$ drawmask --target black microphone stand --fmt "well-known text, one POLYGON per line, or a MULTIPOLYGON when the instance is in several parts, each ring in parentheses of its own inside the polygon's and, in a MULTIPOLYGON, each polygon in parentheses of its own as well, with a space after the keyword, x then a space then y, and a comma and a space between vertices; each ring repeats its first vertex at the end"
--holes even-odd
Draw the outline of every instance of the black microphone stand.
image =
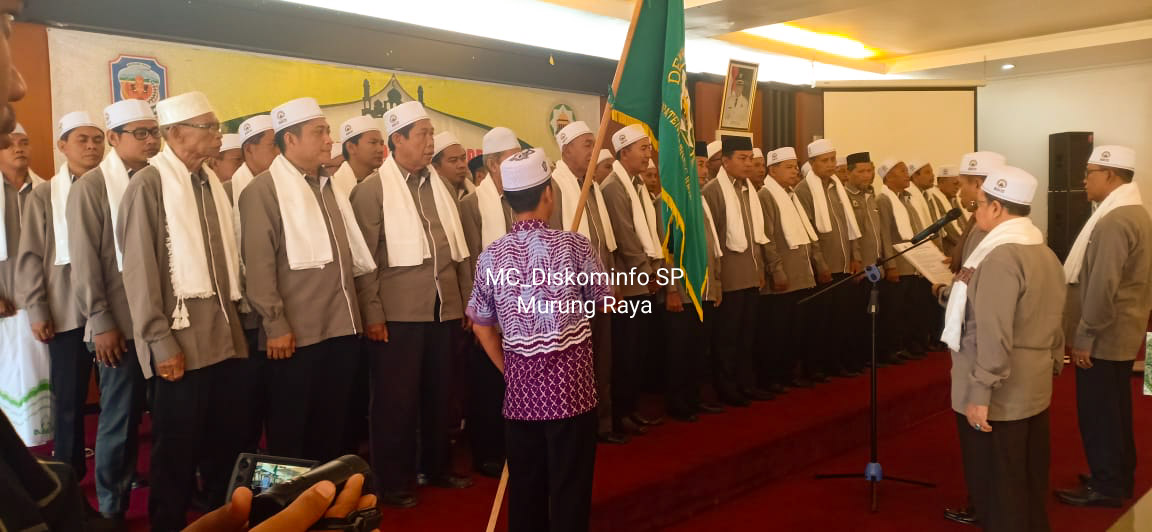
MULTIPOLYGON (((936 487, 933 483, 892 476, 885 477, 878 459, 878 451, 877 346, 877 318, 879 303, 879 284, 884 278, 881 266, 931 240, 931 236, 940 230, 937 230, 903 251, 869 266, 863 271, 840 280, 799 301, 799 304, 804 304, 848 282, 866 276, 872 284, 866 312, 871 316, 871 358, 870 381, 870 460, 865 469, 864 478, 869 483, 870 489, 871 511, 875 513, 878 509, 878 490, 879 482, 884 479, 902 483, 926 487, 936 487)), ((859 478, 859 473, 839 473, 835 474, 816 474, 815 478, 822 479, 859 478)))

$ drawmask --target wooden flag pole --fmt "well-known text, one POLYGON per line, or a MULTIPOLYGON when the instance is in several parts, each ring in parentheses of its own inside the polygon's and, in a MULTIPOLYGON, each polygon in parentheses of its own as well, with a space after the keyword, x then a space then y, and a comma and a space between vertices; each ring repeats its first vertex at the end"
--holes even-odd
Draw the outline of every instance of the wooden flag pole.
MULTIPOLYGON (((618 89, 622 74, 634 35, 638 18, 642 9, 644 0, 634 0, 634 8, 627 36, 611 87, 611 93, 604 107, 594 147, 585 175, 572 226, 570 231, 578 231, 593 179, 598 155, 603 146, 613 106, 613 100, 618 89)), ((505 461, 498 488, 492 507, 486 532, 494 532, 503 503, 505 491, 509 475, 507 463, 505 461)))

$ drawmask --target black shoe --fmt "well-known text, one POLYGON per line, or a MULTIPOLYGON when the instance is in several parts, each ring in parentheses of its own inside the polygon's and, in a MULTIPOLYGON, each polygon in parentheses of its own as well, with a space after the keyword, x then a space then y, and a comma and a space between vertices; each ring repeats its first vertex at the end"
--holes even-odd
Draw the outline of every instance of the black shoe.
POLYGON ((860 376, 864 373, 863 369, 851 368, 845 370, 841 376, 845 378, 852 378, 860 376))
POLYGON ((1078 475, 1078 479, 1081 485, 1086 485, 1090 482, 1092 478, 1090 474, 1085 474, 1083 473, 1078 475))
POLYGON ((921 360, 927 357, 927 352, 923 350, 918 350, 909 352, 909 360, 921 360))
POLYGON ((625 418, 620 422, 621 432, 631 435, 636 436, 646 435, 649 432, 647 428, 637 423, 629 417, 630 418, 625 418))
POLYGON ((418 473, 416 478, 416 482, 417 486, 424 487, 429 485, 429 478, 426 474, 422 473, 418 473))
POLYGON ((624 444, 630 442, 630 437, 627 435, 614 432, 604 432, 598 434, 598 442, 606 444, 624 444))
POLYGON ((962 524, 973 525, 977 525, 978 521, 972 508, 962 508, 958 509, 948 508, 944 508, 944 516, 947 520, 962 524))
POLYGON ((725 397, 722 401, 725 405, 733 407, 746 407, 750 406, 750 401, 742 397, 725 397))
POLYGON ((143 476, 138 473, 134 473, 133 478, 131 485, 132 490, 148 487, 149 483, 146 477, 143 476))
POLYGON ((639 425, 646 426, 658 426, 663 424, 663 418, 659 417, 653 417, 649 418, 637 413, 632 414, 631 419, 639 425))
POLYGON ((478 465, 474 466, 474 471, 483 476, 491 478, 498 478, 502 475, 503 465, 502 463, 494 461, 486 461, 478 465))
POLYGON ((785 386, 779 383, 772 383, 766 387, 762 388, 778 396, 786 393, 787 389, 785 386))
POLYGON ((792 387, 799 388, 810 388, 814 387, 815 383, 811 380, 804 377, 798 377, 792 380, 792 387))
POLYGON ((1059 501, 1065 504, 1083 507, 1087 506, 1122 507, 1124 503, 1123 498, 1106 496, 1090 486, 1083 485, 1073 489, 1063 490, 1057 490, 1055 493, 1059 501))
POLYGON ((830 381, 830 379, 824 373, 820 372, 815 372, 810 375, 810 380, 814 383, 826 383, 830 381))
POLYGON ((722 404, 715 402, 702 402, 698 407, 699 412, 702 414, 718 414, 723 413, 726 411, 722 404))
POLYGON ((673 413, 669 413, 669 417, 677 421, 688 423, 694 423, 698 422, 699 418, 696 414, 673 413))
POLYGON ((928 350, 934 352, 949 352, 949 347, 945 344, 938 341, 934 341, 928 346, 928 350))
POLYGON ((412 508, 418 504, 418 500, 412 492, 406 491, 383 491, 378 497, 378 502, 380 505, 403 509, 412 508))
POLYGON ((775 399, 775 394, 769 391, 761 389, 744 390, 744 396, 751 401, 769 401, 775 399))
POLYGON ((466 476, 454 474, 450 474, 439 477, 429 479, 428 486, 450 489, 461 489, 468 488, 474 485, 473 480, 466 476))

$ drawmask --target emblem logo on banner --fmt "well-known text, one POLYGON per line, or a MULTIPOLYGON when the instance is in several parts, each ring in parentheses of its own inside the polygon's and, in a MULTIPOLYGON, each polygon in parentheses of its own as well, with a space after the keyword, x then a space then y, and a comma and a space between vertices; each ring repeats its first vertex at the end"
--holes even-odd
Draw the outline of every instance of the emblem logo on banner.
POLYGON ((109 63, 113 102, 125 99, 138 99, 147 101, 152 107, 160 100, 167 98, 167 69, 154 58, 120 55, 109 63))
POLYGON ((561 130, 575 120, 575 114, 574 110, 571 106, 564 104, 558 104, 552 108, 549 118, 549 124, 553 137, 561 130))

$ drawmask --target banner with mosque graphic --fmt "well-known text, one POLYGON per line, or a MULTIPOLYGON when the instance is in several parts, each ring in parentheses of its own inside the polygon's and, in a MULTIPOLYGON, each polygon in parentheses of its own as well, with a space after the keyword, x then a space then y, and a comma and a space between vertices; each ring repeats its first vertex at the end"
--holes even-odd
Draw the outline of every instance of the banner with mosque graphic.
POLYGON ((380 119, 389 108, 415 99, 424 103, 437 131, 453 131, 472 156, 480 151, 482 135, 495 125, 513 128, 523 145, 541 148, 554 160, 560 157, 553 135, 574 119, 586 121, 594 128, 599 121, 600 96, 496 84, 352 66, 202 46, 51 28, 47 29, 52 86, 53 122, 70 111, 85 110, 98 118, 106 105, 127 97, 153 101, 195 89, 207 94, 226 130, 233 131, 247 117, 265 112, 290 99, 307 96, 318 99, 334 131, 346 119, 363 114, 380 119))

